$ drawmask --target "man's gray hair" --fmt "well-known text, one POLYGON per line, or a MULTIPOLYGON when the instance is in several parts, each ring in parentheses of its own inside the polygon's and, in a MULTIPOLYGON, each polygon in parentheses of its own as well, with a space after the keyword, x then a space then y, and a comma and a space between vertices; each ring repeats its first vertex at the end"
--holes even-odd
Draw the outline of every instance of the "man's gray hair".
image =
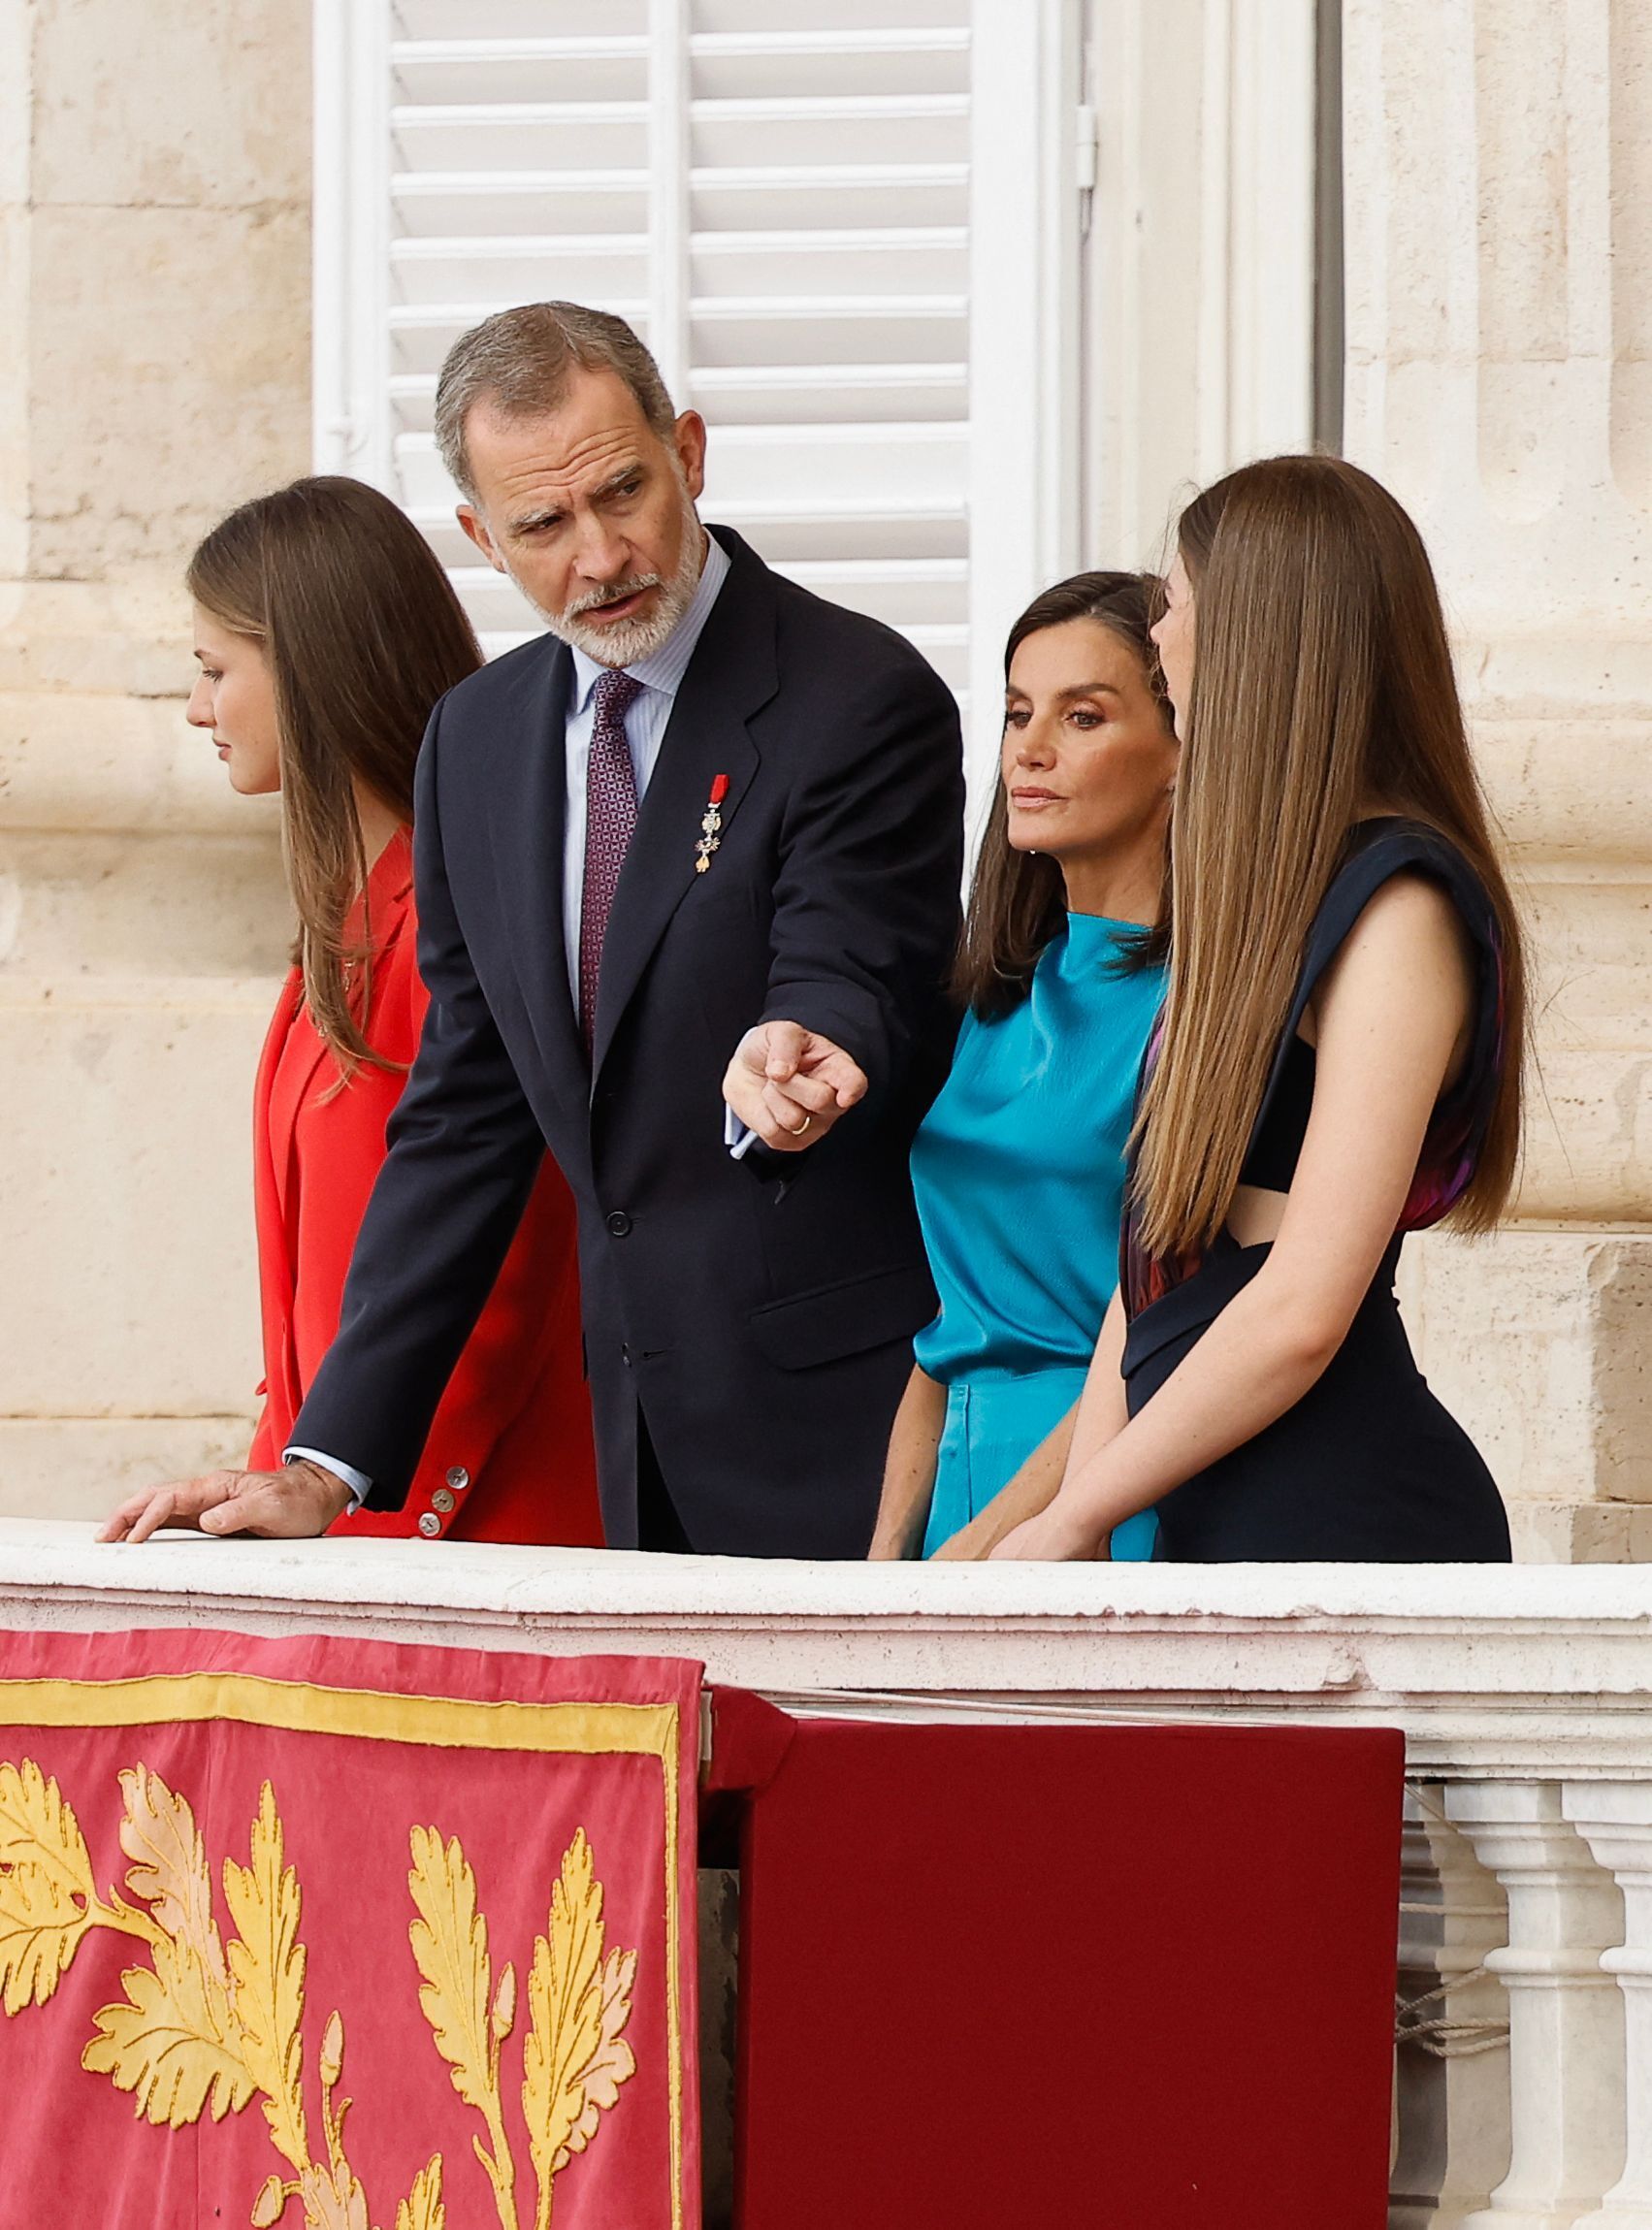
POLYGON ((651 428, 668 439, 676 414, 652 355, 628 323, 613 314, 568 302, 525 304, 500 311, 461 336, 446 355, 438 379, 434 419, 437 445, 450 477, 469 500, 476 501, 466 442, 466 426, 471 407, 484 399, 506 419, 557 409, 566 398, 572 370, 614 372, 632 395, 651 428))

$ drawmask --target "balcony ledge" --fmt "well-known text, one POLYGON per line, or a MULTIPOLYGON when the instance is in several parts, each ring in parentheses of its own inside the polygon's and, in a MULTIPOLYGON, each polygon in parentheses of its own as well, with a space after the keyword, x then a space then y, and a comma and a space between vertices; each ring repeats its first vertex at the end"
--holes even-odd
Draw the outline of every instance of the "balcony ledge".
POLYGON ((1645 1567, 928 1567, 755 1562, 411 1541, 220 1541, 179 1533, 136 1549, 99 1546, 88 1524, 0 1520, 0 1626, 71 1630, 204 1625, 260 1633, 318 1631, 448 1645, 564 1653, 678 1655, 704 1661, 712 1678, 749 1686, 806 1708, 1003 1718, 1230 1718, 1404 1727, 1413 1772, 1455 1779, 1520 1776, 1652 1781, 1652 1570, 1645 1567))

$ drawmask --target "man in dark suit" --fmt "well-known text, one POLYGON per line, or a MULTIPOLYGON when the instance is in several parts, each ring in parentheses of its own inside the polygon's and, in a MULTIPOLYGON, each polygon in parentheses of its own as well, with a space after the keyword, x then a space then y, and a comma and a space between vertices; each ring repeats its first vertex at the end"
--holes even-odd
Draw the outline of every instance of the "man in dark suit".
POLYGON ((889 1428, 910 1370, 910 1337, 935 1309, 908 1180, 908 1145, 951 1050, 945 984, 956 928, 962 804, 959 729, 951 693, 901 636, 785 582, 732 532, 699 526, 705 430, 696 413, 674 414, 649 355, 622 321, 568 305, 535 305, 492 318, 454 346, 437 391, 437 441, 466 501, 459 517, 479 549, 528 594, 554 630, 464 681, 437 709, 421 759, 415 827, 420 966, 432 996, 430 1018, 355 1252, 339 1336, 307 1396, 281 1473, 212 1473, 108 1529, 139 1537, 162 1521, 265 1533, 318 1532, 353 1499, 400 1507, 443 1384, 489 1291, 547 1144, 579 1200, 586 1347, 609 1542, 756 1555, 858 1557, 870 1539, 889 1428))

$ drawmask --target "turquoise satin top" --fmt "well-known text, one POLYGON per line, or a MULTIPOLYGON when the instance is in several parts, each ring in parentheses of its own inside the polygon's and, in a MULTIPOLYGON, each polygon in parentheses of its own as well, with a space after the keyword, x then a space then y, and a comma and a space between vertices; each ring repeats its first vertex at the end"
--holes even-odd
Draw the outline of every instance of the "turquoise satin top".
POLYGON ((1110 966, 1134 924, 1071 913, 1066 925, 1040 956, 1027 999, 990 1022, 965 1018, 951 1072, 914 1143, 911 1174, 941 1312, 915 1340, 915 1360, 929 1376, 948 1384, 1088 1366, 1118 1277, 1125 1147, 1141 1059, 1164 992, 1163 970, 1153 967, 1121 974, 1110 966))

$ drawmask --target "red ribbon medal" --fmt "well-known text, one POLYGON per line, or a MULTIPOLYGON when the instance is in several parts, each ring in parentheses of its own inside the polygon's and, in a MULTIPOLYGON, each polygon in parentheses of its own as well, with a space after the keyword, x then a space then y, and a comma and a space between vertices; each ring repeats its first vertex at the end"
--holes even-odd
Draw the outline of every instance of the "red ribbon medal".
POLYGON ((729 784, 727 774, 719 773, 713 781, 706 809, 700 824, 702 834, 696 846, 696 872, 701 875, 708 870, 711 856, 720 848, 722 823, 721 806, 728 794, 729 784))

